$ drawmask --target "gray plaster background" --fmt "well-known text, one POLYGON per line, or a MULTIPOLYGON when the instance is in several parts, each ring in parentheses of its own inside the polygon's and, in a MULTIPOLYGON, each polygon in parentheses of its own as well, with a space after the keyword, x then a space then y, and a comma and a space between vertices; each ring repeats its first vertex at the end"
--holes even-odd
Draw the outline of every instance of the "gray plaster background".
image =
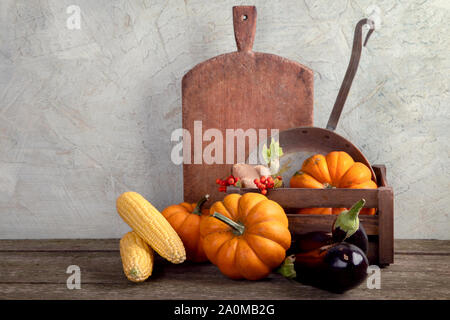
MULTIPOLYGON (((177 1, 1 0, 0 9, 0 238, 87 238, 120 237, 128 228, 115 213, 115 199, 123 191, 136 189, 159 208, 182 200, 182 168, 170 163, 170 133, 181 126, 181 77, 194 65, 216 55, 235 50, 231 10, 232 5, 251 3, 240 1, 177 1), (72 4, 80 5, 82 13, 81 30, 68 30, 66 7, 72 4)), ((258 19, 254 50, 273 53, 301 62, 315 71, 315 126, 325 126, 349 58, 354 25, 365 13, 371 3, 381 8, 381 27, 372 37, 363 54, 362 61, 337 131, 359 146, 371 162, 387 164, 389 181, 395 187, 395 237, 400 238, 427 238, 450 239, 449 91, 450 47, 449 34, 450 2, 445 0, 371 1, 318 1, 257 1, 258 19)))

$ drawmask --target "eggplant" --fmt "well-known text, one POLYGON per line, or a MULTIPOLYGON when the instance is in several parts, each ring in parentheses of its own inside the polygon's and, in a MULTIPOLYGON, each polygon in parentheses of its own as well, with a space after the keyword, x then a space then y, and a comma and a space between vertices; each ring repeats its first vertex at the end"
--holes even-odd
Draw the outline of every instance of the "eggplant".
POLYGON ((277 271, 287 278, 293 279, 304 284, 310 285, 336 293, 342 293, 357 286, 363 282, 367 277, 368 259, 362 250, 358 247, 352 244, 343 242, 336 244, 328 245, 312 251, 289 256, 285 260, 283 264, 277 271))
POLYGON ((286 254, 288 255, 311 251, 332 243, 332 236, 328 233, 320 231, 314 231, 316 232, 311 232, 300 234, 293 233, 291 239, 291 247, 288 249, 286 254))
POLYGON ((340 213, 334 222, 332 226, 332 239, 334 243, 343 242, 343 241, 358 246, 367 256, 368 248, 368 237, 366 232, 363 226, 360 222, 358 217, 359 213, 364 206, 366 200, 362 199, 354 204, 351 208, 340 213))

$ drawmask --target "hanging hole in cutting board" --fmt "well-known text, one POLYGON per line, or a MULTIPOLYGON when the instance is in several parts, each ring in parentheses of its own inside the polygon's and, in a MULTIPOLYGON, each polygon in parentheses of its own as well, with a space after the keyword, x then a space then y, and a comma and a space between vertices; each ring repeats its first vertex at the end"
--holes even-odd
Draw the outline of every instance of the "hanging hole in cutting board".
POLYGON ((248 16, 247 15, 243 15, 242 17, 242 21, 243 19, 244 21, 248 19, 248 16))

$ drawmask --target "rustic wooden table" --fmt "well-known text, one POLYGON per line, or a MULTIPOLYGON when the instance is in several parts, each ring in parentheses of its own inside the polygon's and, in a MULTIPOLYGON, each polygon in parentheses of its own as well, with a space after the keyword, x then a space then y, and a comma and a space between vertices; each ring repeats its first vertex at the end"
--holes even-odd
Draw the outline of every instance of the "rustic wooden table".
POLYGON ((424 240, 395 240, 395 263, 381 270, 381 289, 368 289, 365 282, 359 287, 344 294, 333 294, 285 279, 276 273, 261 281, 234 281, 222 276, 216 267, 210 264, 191 264, 173 265, 158 257, 152 277, 142 284, 133 284, 126 279, 122 271, 117 238, 107 240, 0 240, 0 299, 450 299, 450 241, 424 240), (69 275, 65 271, 69 265, 78 265, 81 270, 81 290, 69 290, 65 284, 69 275))

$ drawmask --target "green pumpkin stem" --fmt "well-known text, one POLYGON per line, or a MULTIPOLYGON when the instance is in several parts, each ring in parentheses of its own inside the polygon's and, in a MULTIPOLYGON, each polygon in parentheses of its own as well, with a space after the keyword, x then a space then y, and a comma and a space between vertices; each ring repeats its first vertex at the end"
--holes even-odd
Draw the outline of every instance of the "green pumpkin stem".
POLYGON ((214 213, 212 216, 228 225, 233 228, 236 234, 241 235, 243 234, 245 230, 245 226, 240 223, 236 222, 229 218, 217 212, 214 212, 214 213))
POLYGON ((202 214, 202 207, 206 201, 208 201, 210 196, 208 195, 210 194, 207 194, 198 201, 196 206, 192 213, 201 216, 202 214))

